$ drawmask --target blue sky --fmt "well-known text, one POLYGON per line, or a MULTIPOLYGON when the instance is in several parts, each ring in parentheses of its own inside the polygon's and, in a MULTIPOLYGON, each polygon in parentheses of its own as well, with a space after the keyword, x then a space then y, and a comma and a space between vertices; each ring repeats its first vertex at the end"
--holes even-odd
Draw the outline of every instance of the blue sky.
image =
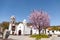
POLYGON ((16 17, 16 21, 23 21, 23 19, 27 19, 28 21, 28 17, 33 9, 40 10, 41 9, 47 12, 48 12, 48 13, 50 17, 50 25, 60 25, 60 0, 0 0, 0 22, 6 21, 10 21, 10 16, 14 15, 16 17))

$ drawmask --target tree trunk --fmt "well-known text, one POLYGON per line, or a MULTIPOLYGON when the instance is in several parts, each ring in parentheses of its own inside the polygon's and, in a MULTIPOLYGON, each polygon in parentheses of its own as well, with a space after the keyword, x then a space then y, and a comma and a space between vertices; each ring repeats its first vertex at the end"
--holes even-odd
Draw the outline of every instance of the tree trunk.
POLYGON ((32 30, 31 28, 30 35, 32 35, 32 30))
POLYGON ((39 35, 40 33, 40 28, 39 30, 39 35))
POLYGON ((46 33, 46 28, 45 30, 45 35, 46 33))
POLYGON ((40 25, 39 28, 39 35, 40 33, 41 29, 40 31, 40 25))

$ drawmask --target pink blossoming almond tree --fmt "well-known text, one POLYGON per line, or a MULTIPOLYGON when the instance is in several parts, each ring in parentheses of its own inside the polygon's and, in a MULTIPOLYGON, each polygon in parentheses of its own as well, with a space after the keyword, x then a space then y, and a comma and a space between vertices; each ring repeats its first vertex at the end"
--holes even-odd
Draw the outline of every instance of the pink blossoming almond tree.
POLYGON ((42 29, 50 26, 50 22, 49 17, 47 13, 41 10, 39 11, 33 10, 30 16, 29 17, 30 21, 33 25, 33 27, 37 28, 39 31, 39 35, 40 33, 40 32, 42 29))

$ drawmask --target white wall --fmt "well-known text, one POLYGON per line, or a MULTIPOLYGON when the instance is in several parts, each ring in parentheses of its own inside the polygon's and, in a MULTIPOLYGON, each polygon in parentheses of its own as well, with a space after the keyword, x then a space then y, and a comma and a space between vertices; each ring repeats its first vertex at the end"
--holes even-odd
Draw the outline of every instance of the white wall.
POLYGON ((24 31, 24 27, 22 23, 20 23, 17 27, 17 33, 18 35, 18 31, 21 30, 21 34, 25 34, 22 32, 24 31))
POLYGON ((54 33, 51 31, 53 30, 48 31, 50 30, 46 29, 46 34, 55 34, 60 34, 60 31, 58 31, 54 30, 54 33), (49 31, 49 33, 47 32, 49 31))
POLYGON ((9 30, 11 35, 12 33, 12 29, 10 28, 12 28, 10 23, 9 26, 9 30))
POLYGON ((32 28, 32 34, 38 34, 38 32, 39 34, 38 29, 36 29, 32 28))

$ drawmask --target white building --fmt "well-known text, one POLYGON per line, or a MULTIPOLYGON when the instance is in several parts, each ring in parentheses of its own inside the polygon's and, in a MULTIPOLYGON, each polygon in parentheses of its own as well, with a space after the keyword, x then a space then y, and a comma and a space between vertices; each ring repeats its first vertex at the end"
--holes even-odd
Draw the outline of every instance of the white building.
POLYGON ((38 34, 38 30, 33 28, 31 24, 31 26, 27 26, 27 22, 25 18, 21 24, 20 22, 17 26, 15 23, 16 21, 14 16, 11 16, 10 21, 9 27, 10 33, 11 34, 23 35, 26 34, 31 34, 31 30, 32 30, 32 34, 38 34))
MULTIPOLYGON (((31 24, 29 27, 27 24, 27 22, 25 18, 21 24, 20 22, 17 26, 16 23, 16 21, 14 16, 11 16, 10 21, 9 27, 10 33, 11 34, 23 35, 26 34, 38 34, 38 32, 39 34, 38 29, 34 29, 31 24), (31 31, 32 29, 32 33, 31 31)), ((50 31, 47 27, 46 32, 44 30, 42 30, 41 31, 42 34, 43 32, 44 31, 44 33, 49 34, 60 34, 60 31, 53 30, 55 31, 51 30, 50 31)))
POLYGON ((51 30, 51 27, 46 29, 46 34, 51 34, 54 35, 52 34, 59 35, 60 35, 60 31, 58 30, 51 30))

